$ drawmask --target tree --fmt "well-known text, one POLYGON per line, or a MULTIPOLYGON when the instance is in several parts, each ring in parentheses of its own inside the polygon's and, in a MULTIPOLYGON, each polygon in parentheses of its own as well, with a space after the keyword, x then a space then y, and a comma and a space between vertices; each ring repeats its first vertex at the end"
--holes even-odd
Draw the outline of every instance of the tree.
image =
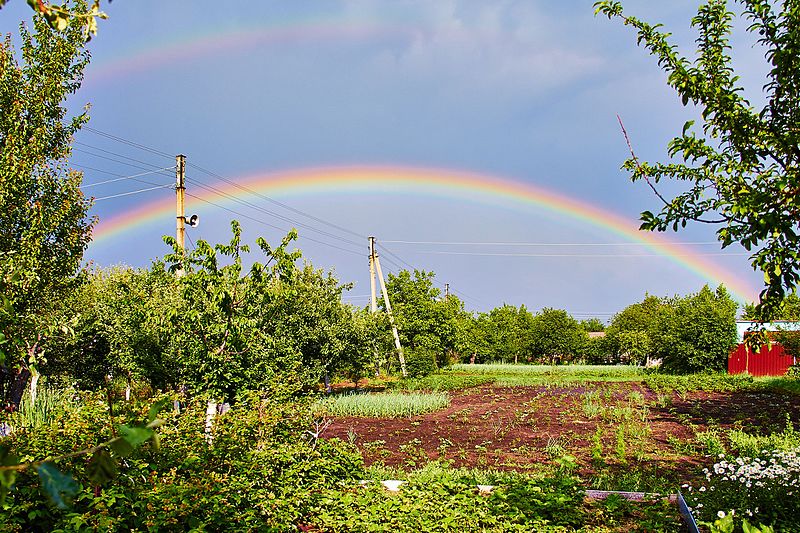
POLYGON ((93 221, 86 215, 91 203, 80 190, 82 174, 67 167, 72 136, 88 119, 86 112, 68 120, 64 100, 78 89, 89 57, 84 47, 80 25, 73 22, 61 32, 53 31, 40 17, 34 19, 35 33, 31 34, 21 25, 21 64, 17 62, 9 36, 0 47, 0 202, 0 293, 3 305, 0 311, 0 388, 5 402, 16 406, 29 379, 43 360, 43 346, 47 337, 58 329, 52 318, 70 290, 76 285, 83 253, 88 244, 93 221))
MULTIPOLYGON (((800 298, 794 291, 785 296, 779 307, 772 317, 772 320, 779 320, 796 321, 800 320, 800 298)), ((755 304, 747 304, 745 308, 743 315, 744 320, 749 320, 758 321, 759 317, 756 308, 755 304)))
POLYGON ((658 316, 653 328, 651 338, 654 354, 662 359, 664 371, 678 373, 687 373, 725 370, 730 350, 736 345, 737 337, 735 319, 738 305, 729 295, 724 287, 720 286, 714 291, 705 285, 698 293, 673 299, 659 309, 658 316))
POLYGON ((624 14, 621 2, 606 0, 595 4, 596 12, 622 21, 636 29, 639 43, 646 47, 668 75, 667 82, 677 93, 684 105, 692 104, 701 111, 702 127, 697 128, 692 120, 686 123, 681 134, 668 144, 668 157, 680 160, 654 164, 639 161, 634 154, 623 165, 634 181, 644 180, 664 204, 658 213, 643 211, 641 230, 677 230, 692 221, 720 225, 716 235, 724 248, 735 242, 752 251, 751 260, 753 267, 763 272, 765 284, 757 309, 760 319, 770 319, 778 309, 786 292, 796 287, 800 278, 799 226, 800 222, 800 131, 800 78, 798 6, 797 1, 737 0, 742 7, 740 15, 747 23, 747 29, 764 49, 768 72, 764 88, 767 104, 756 110, 745 97, 732 65, 730 41, 735 15, 729 11, 725 0, 709 0, 700 6, 691 24, 698 32, 696 58, 683 57, 659 27, 624 14), (672 179, 686 184, 686 190, 671 199, 664 198, 656 187, 661 179, 672 179))
POLYGON ((578 322, 564 310, 545 308, 533 317, 530 330, 530 345, 538 360, 543 360, 551 364, 571 361, 580 354, 588 339, 588 335, 578 322))
MULTIPOLYGON (((72 25, 81 27, 84 40, 88 42, 97 32, 97 19, 106 19, 107 15, 100 10, 100 0, 93 0, 91 8, 87 9, 85 2, 78 2, 77 6, 69 7, 66 3, 59 6, 43 0, 27 0, 28 5, 49 24, 54 30, 63 31, 72 25)), ((7 4, 9 0, 0 0, 0 9, 7 4)))
POLYGON ((407 270, 401 270, 397 275, 389 274, 386 285, 402 345, 406 349, 410 350, 407 359, 415 357, 415 350, 421 358, 433 358, 436 366, 446 365, 458 346, 459 338, 459 324, 465 315, 463 303, 456 296, 450 296, 446 299, 441 297, 439 289, 434 286, 435 273, 417 269, 412 273, 407 270))
POLYGON ((606 326, 600 319, 596 318, 591 318, 589 319, 581 320, 580 323, 581 327, 587 332, 605 332, 606 326))
POLYGON ((663 299, 646 294, 642 302, 631 304, 613 317, 602 343, 611 361, 618 363, 627 363, 642 364, 652 353, 652 334, 657 322, 660 309, 666 304, 663 299))

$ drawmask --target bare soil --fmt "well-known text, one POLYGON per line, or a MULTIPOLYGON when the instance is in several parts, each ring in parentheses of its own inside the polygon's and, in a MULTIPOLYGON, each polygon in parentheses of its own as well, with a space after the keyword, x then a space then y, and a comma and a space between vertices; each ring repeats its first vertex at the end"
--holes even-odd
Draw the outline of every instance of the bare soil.
POLYGON ((685 480, 695 479, 708 460, 695 438, 696 434, 711 428, 746 428, 749 432, 784 429, 787 414, 796 423, 800 422, 800 404, 796 396, 772 392, 693 392, 682 395, 660 396, 639 382, 597 382, 572 385, 517 387, 483 386, 451 392, 451 406, 435 413, 400 419, 344 418, 335 419, 323 436, 353 440, 362 452, 366 463, 410 467, 435 459, 448 459, 454 466, 483 467, 521 471, 536 469, 543 464, 552 464, 566 453, 576 458, 581 474, 590 475, 601 462, 606 468, 648 470, 663 477, 685 480), (599 415, 584 408, 587 393, 595 394, 596 402, 607 409, 599 415))

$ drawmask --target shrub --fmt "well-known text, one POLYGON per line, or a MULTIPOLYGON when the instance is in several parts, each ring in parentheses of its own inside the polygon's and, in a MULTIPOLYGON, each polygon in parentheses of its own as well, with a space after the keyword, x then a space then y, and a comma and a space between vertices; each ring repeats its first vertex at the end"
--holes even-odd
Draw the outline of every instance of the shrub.
POLYGON ((436 353, 432 350, 427 348, 420 347, 408 350, 404 353, 405 359, 406 369, 408 377, 414 378, 418 378, 430 375, 437 370, 436 361, 436 353))

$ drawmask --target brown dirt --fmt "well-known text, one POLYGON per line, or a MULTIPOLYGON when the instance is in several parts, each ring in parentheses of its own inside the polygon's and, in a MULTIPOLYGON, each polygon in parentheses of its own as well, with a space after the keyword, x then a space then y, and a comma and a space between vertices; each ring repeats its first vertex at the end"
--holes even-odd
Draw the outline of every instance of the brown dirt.
POLYGON ((609 468, 646 470, 678 480, 688 480, 697 476, 701 465, 708 462, 694 441, 694 435, 711 427, 781 430, 784 426, 787 412, 795 423, 800 422, 800 403, 796 396, 770 392, 738 392, 732 393, 694 392, 683 395, 674 394, 665 401, 641 383, 632 382, 614 383, 597 382, 575 385, 508 387, 485 386, 451 392, 452 401, 448 408, 431 414, 399 419, 344 418, 334 420, 324 436, 353 440, 361 450, 367 464, 377 463, 413 467, 430 460, 447 459, 455 466, 484 467, 522 471, 536 469, 543 463, 552 464, 562 453, 557 446, 577 459, 582 475, 593 473, 592 449, 595 434, 600 426, 603 462, 609 468), (607 415, 591 417, 583 410, 584 394, 594 390, 601 406, 634 407, 624 430, 619 430, 620 420, 607 415), (628 397, 634 391, 642 395, 646 409, 628 397), (619 453, 620 431, 624 431, 624 451, 619 453))

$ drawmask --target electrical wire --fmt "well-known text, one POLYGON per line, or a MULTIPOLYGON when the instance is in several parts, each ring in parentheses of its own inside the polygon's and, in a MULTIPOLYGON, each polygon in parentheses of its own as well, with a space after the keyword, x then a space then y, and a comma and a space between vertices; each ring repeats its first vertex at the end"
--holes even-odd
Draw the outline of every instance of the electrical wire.
POLYGON ((84 188, 88 188, 96 186, 103 185, 120 181, 131 179, 138 181, 136 178, 157 173, 162 170, 167 170, 175 167, 164 167, 166 168, 150 171, 144 172, 132 175, 126 176, 121 176, 116 178, 88 184, 85 184, 80 187, 84 188))
POLYGON ((82 142, 76 141, 73 144, 82 146, 108 154, 141 164, 152 166, 157 166, 157 165, 134 158, 115 152, 91 145, 82 142))
MULTIPOLYGON (((664 257, 664 254, 553 254, 521 253, 503 253, 481 252, 468 252, 427 250, 412 253, 419 254, 448 255, 469 256, 519 257, 539 257, 562 258, 621 258, 644 257, 664 257)), ((670 252, 669 257, 686 257, 709 256, 747 256, 751 254, 743 252, 741 253, 711 252, 709 253, 675 254, 670 252)))
POLYGON ((115 141, 124 144, 158 155, 170 158, 174 158, 175 154, 169 154, 148 146, 128 140, 118 136, 87 126, 83 126, 81 129, 115 141))
POLYGON ((221 175, 195 164, 189 163, 188 166, 196 169, 212 177, 216 178, 237 188, 243 191, 256 196, 281 207, 294 213, 306 217, 324 225, 334 228, 340 231, 359 238, 365 241, 367 237, 363 235, 323 219, 290 206, 259 192, 237 183, 221 175))
POLYGON ((191 182, 203 189, 207 190, 234 202, 258 211, 266 215, 274 217, 289 223, 295 226, 304 228, 321 234, 354 246, 360 246, 361 244, 334 234, 314 227, 276 213, 271 212, 262 207, 227 193, 213 186, 197 181, 191 182))
POLYGON ((171 187, 173 185, 163 185, 142 189, 102 197, 94 198, 95 202, 126 196, 132 195, 164 188, 171 187))
MULTIPOLYGON (((236 215, 255 222, 264 226, 273 228, 286 234, 287 230, 251 216, 226 207, 201 197, 186 192, 187 196, 194 198, 198 200, 229 212, 236 215)), ((306 236, 304 236, 303 239, 325 245, 342 251, 360 256, 364 253, 343 248, 330 243, 306 236)))
POLYGON ((396 240, 383 240, 384 243, 421 245, 441 245, 464 246, 522 246, 539 247, 562 246, 657 246, 680 245, 719 245, 719 241, 684 242, 644 243, 629 242, 617 243, 556 243, 512 242, 456 242, 434 241, 418 241, 396 240))

